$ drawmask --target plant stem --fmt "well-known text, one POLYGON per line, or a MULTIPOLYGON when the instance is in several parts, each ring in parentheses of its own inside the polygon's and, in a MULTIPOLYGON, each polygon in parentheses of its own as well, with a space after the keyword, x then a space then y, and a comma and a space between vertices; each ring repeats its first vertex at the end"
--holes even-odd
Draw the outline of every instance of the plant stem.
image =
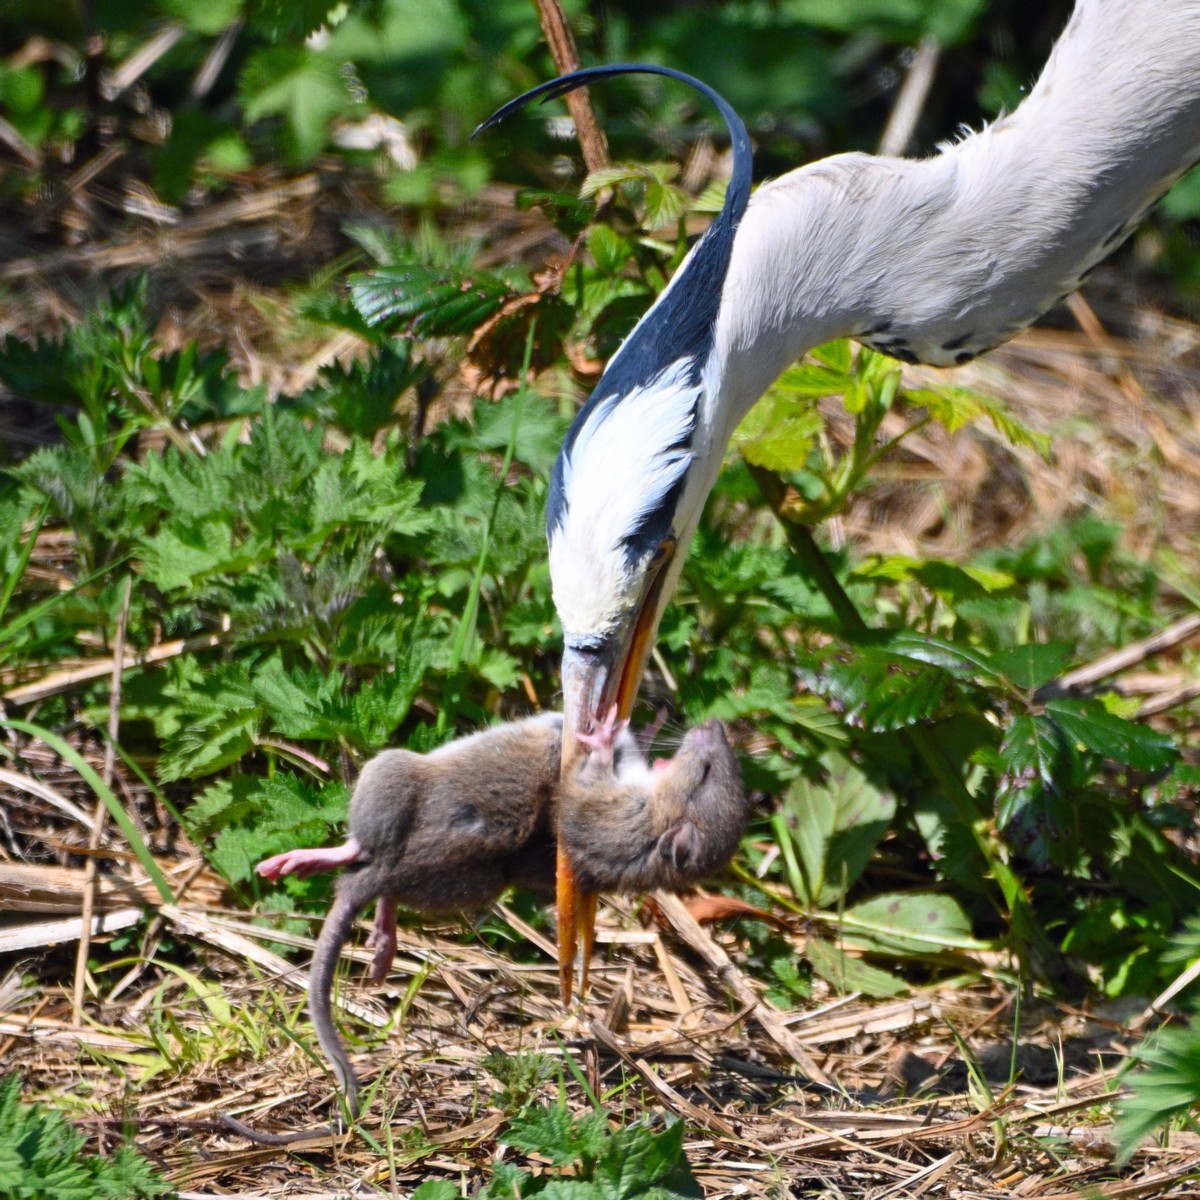
MULTIPOLYGON (((606 138, 592 109, 586 87, 567 94, 564 98, 575 125, 585 165, 590 174, 611 166, 606 138)), ((580 63, 572 34, 559 0, 535 0, 542 28, 557 69, 560 75, 580 69, 580 63)))

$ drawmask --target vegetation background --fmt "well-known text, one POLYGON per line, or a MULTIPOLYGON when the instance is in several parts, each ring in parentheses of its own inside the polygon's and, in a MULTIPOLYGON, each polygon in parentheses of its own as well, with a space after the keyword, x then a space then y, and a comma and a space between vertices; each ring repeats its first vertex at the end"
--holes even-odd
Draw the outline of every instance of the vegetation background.
MULTIPOLYGON (((223 1134, 203 1123, 225 1100, 302 1128, 329 1086, 307 1057, 300 1002, 262 956, 308 945, 327 881, 263 888, 251 868, 265 854, 336 837, 357 765, 388 744, 427 750, 458 733, 555 703, 558 640, 541 527, 548 471, 575 406, 721 200, 726 135, 696 96, 664 79, 617 80, 591 91, 615 166, 588 176, 557 104, 470 143, 474 126, 513 94, 557 73, 531 0, 431 0, 10 3, 0 13, 0 781, 5 801, 0 897, 20 918, 1 928, 0 1035, 14 1074, 0 1096, 0 1193, 151 1195, 194 1182, 278 1186, 312 1168, 335 1187, 368 1160, 429 1198, 483 1185, 493 1195, 725 1194, 749 1168, 778 1194, 920 1194, 928 1177, 969 1180, 979 1194, 1013 1195, 1013 1171, 1046 1189, 1184 1187, 1200 1162, 1194 1133, 1136 1150, 1147 1131, 1188 1122, 1200 1093, 1200 910, 1194 734, 1198 498, 1194 227, 1200 180, 1189 176, 1075 303, 1009 349, 954 373, 925 372, 837 343, 790 371, 741 428, 666 622, 638 721, 668 711, 667 737, 712 714, 732 724, 758 804, 743 853, 718 893, 693 906, 717 931, 645 934, 628 906, 607 914, 619 951, 596 987, 605 1022, 623 1024, 635 1060, 658 1062, 664 1031, 688 1031, 691 1061, 639 1072, 579 1017, 557 1032, 542 906, 521 896, 473 927, 407 930, 395 1038, 440 1069, 424 1077, 425 1120, 411 1123, 417 1065, 381 1078, 373 1103, 395 1094, 405 1137, 373 1133, 365 1159, 249 1157, 198 1167, 223 1134), (788 1056, 857 1090, 854 1110, 914 1121, 891 1152, 873 1148, 869 1123, 822 1143, 766 1130, 780 1104, 804 1104, 810 1131, 828 1102, 796 1086, 788 1056), (711 1048, 733 1044, 771 1080, 738 1088, 711 1048), (803 1021, 849 1002, 865 1015, 847 1031, 803 1021), (1122 1069, 1139 1052, 1146 1066, 1111 1121, 1122 1069), (744 992, 694 963, 728 952, 744 992), (126 924, 80 942, 93 907, 126 924), (955 1129, 924 1133, 938 1088, 955 1129), (1054 1047, 1049 1083, 1025 1059, 1028 1047, 1054 1047), (1041 1120, 1050 1103, 1087 1114, 1080 1127, 1041 1120), (663 1106, 691 1124, 660 1127, 644 1115, 663 1106), (468 986, 453 971, 484 945, 468 986), (484 1067, 500 1088, 489 1098, 472 1079, 484 1067), (498 1141, 529 1158, 494 1164, 498 1141), (637 1001, 621 971, 636 956, 637 1001)), ((759 180, 833 151, 877 148, 908 78, 933 68, 910 145, 917 152, 1020 103, 1071 5, 977 0, 566 3, 583 63, 645 59, 696 73, 729 97, 752 131, 759 180)))

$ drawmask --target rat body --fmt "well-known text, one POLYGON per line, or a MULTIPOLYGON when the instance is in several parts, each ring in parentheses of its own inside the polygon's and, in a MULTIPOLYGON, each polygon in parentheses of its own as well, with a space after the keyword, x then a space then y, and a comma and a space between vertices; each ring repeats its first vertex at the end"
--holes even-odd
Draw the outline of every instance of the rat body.
MULTIPOLYGON (((724 865, 736 848, 745 822, 745 800, 735 759, 719 722, 711 721, 687 734, 675 759, 649 766, 628 730, 613 717, 595 734, 581 738, 592 750, 570 778, 560 782, 562 716, 547 714, 472 734, 423 755, 404 750, 386 750, 366 764, 356 784, 349 811, 350 836, 340 848, 292 850, 260 862, 257 872, 270 880, 346 867, 317 943, 310 972, 309 1008, 319 1040, 345 1093, 350 1112, 357 1116, 357 1080, 333 1020, 331 998, 337 962, 359 912, 376 899, 371 977, 382 982, 396 952, 396 904, 431 914, 485 907, 510 885, 551 889, 559 829, 581 876, 594 891, 676 890, 724 865)), ((275 1145, 334 1132, 330 1128, 289 1135, 263 1135, 226 1116, 225 1123, 244 1136, 275 1145)))

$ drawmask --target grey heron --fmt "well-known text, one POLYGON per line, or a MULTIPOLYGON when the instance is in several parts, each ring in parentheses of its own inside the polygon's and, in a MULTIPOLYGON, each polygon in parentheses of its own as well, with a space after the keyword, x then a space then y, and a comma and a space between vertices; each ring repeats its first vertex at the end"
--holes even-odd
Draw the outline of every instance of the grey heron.
MULTIPOLYGON (((817 344, 847 336, 904 361, 949 366, 965 362, 1018 334, 1077 287, 1092 268, 1121 244, 1166 190, 1200 157, 1200 2, 1196 0, 1080 0, 1030 95, 1011 113, 919 160, 844 153, 797 169, 750 192, 751 149, 744 125, 726 102, 704 83, 666 68, 628 64, 580 70, 535 88, 503 107, 479 128, 488 128, 534 98, 557 96, 604 76, 638 71, 668 75, 694 86, 718 106, 733 140, 733 170, 723 210, 612 359, 571 427, 553 473, 547 528, 554 601, 563 626, 564 756, 575 753, 574 731, 586 732, 615 704, 623 717, 631 710, 646 659, 734 427, 785 368, 817 344)), ((568 863, 560 859, 560 954, 574 958, 577 895, 568 863)), ((581 908, 586 956, 594 904, 581 908)))

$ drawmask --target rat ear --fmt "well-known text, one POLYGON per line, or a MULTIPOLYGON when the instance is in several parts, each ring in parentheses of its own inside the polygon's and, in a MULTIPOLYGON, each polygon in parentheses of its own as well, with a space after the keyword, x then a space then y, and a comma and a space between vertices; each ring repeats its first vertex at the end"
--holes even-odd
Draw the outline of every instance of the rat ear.
POLYGON ((677 871, 682 873, 687 871, 699 855, 701 848, 700 832, 692 821, 685 818, 676 822, 661 835, 658 844, 658 851, 661 857, 677 871))

